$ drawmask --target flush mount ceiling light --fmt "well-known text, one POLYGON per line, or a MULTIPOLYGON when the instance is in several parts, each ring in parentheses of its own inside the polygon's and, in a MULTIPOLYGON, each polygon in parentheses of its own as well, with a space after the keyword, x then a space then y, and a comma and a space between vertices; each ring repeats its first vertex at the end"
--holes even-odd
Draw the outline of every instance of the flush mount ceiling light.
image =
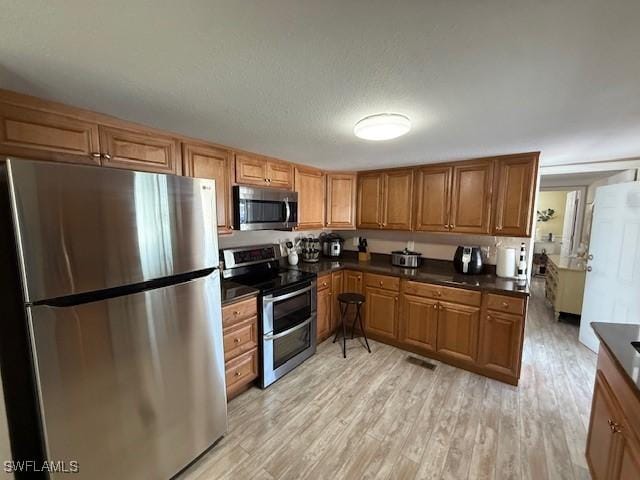
POLYGON ((411 127, 410 119, 406 115, 391 113, 382 113, 368 116, 357 122, 354 128, 354 134, 358 137, 363 139, 377 141, 388 140, 399 137, 409 132, 411 127))

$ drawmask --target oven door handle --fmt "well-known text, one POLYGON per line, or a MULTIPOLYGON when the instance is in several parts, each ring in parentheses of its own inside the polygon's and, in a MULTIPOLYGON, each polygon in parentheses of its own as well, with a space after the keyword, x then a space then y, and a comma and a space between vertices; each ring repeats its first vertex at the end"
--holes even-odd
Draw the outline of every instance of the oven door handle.
POLYGON ((293 327, 283 332, 273 335, 266 335, 262 338, 266 341, 269 341, 277 339, 287 335, 303 328, 307 326, 312 322, 316 315, 313 315, 300 324, 293 327))
POLYGON ((309 291, 312 290, 313 286, 312 284, 311 286, 286 294, 276 297, 271 298, 267 297, 263 297, 263 302, 270 303, 285 300, 296 296, 309 291))

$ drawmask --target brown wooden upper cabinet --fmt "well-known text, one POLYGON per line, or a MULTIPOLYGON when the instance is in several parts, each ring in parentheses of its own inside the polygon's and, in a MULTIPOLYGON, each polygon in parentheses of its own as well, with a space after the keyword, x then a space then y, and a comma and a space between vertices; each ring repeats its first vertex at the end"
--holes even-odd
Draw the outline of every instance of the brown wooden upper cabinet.
POLYGON ((369 229, 411 230, 413 186, 413 169, 401 169, 362 174, 358 176, 358 201, 357 224, 358 228, 369 229))
POLYGON ((416 212, 414 225, 414 229, 419 231, 449 232, 449 224, 451 197, 451 187, 452 167, 448 166, 432 166, 430 167, 421 167, 416 170, 415 206, 416 212))
POLYGON ((295 186, 294 190, 298 193, 298 229, 323 229, 325 220, 325 174, 319 170, 302 168, 296 166, 294 170, 294 178, 295 186))
POLYGON ((93 164, 100 165, 100 152, 98 124, 74 117, 42 110, 4 103, 0 103, 0 153, 35 159, 93 164))
POLYGON ((452 166, 451 212, 449 222, 449 232, 487 234, 491 232, 491 202, 493 175, 493 162, 490 158, 476 161, 461 162, 452 166))
POLYGON ((180 142, 174 137, 140 131, 136 131, 100 125, 99 130, 103 166, 162 173, 179 173, 178 168, 180 161, 180 142))
POLYGON ((212 179, 216 181, 216 202, 217 228, 219 234, 231 233, 232 229, 231 169, 232 161, 232 153, 227 150, 204 144, 198 144, 182 143, 183 174, 192 177, 212 179))
POLYGON ((355 229, 356 225, 356 202, 357 174, 329 173, 326 176, 326 227, 336 230, 346 230, 355 229))
POLYGON ((294 174, 292 165, 284 162, 275 162, 261 157, 243 154, 236 154, 235 159, 236 179, 236 183, 241 184, 288 189, 292 189, 294 181, 294 174))
POLYGON ((534 201, 539 153, 526 154, 500 157, 496 160, 495 169, 493 235, 521 236, 530 236, 533 216, 534 201))

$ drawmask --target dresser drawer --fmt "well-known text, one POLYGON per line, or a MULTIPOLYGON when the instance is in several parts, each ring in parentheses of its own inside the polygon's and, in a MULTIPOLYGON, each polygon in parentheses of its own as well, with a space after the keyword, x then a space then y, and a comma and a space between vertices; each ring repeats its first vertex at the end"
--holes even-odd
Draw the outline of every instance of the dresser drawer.
POLYGON ((257 317, 253 317, 224 330, 223 339, 225 361, 232 359, 256 347, 257 347, 257 317))
POLYGON ((365 275, 365 286, 378 288, 390 290, 395 291, 399 291, 400 279, 396 277, 367 273, 365 275))
POLYGON ((227 393, 231 392, 253 380, 258 377, 258 351, 256 347, 226 363, 226 370, 225 374, 226 378, 227 393))
POLYGON ((403 292, 414 295, 456 303, 476 306, 480 306, 481 302, 481 292, 459 288, 448 287, 406 280, 403 285, 403 292))
POLYGON ((319 276, 317 279, 317 290, 320 291, 330 287, 331 283, 331 274, 324 274, 326 275, 319 276))
POLYGON ((223 327, 227 327, 236 324, 241 321, 257 315, 257 300, 254 296, 253 298, 224 306, 222 310, 223 327))
POLYGON ((493 310, 519 315, 524 314, 524 305, 525 303, 523 298, 512 297, 508 296, 493 294, 487 294, 487 308, 493 310))

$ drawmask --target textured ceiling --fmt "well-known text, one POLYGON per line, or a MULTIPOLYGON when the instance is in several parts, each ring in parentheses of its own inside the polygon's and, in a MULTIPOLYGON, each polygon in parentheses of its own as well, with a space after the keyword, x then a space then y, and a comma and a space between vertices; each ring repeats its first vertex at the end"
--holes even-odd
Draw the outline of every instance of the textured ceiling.
POLYGON ((640 0, 442 0, 438 1, 308 0, 208 0, 160 1, 0 0, 0 86, 13 89, 233 146, 321 167, 342 169, 415 164, 541 149, 545 165, 640 156, 640 0), (384 143, 365 142, 352 136, 353 125, 362 116, 385 111, 405 112, 415 125, 410 135, 384 143))

